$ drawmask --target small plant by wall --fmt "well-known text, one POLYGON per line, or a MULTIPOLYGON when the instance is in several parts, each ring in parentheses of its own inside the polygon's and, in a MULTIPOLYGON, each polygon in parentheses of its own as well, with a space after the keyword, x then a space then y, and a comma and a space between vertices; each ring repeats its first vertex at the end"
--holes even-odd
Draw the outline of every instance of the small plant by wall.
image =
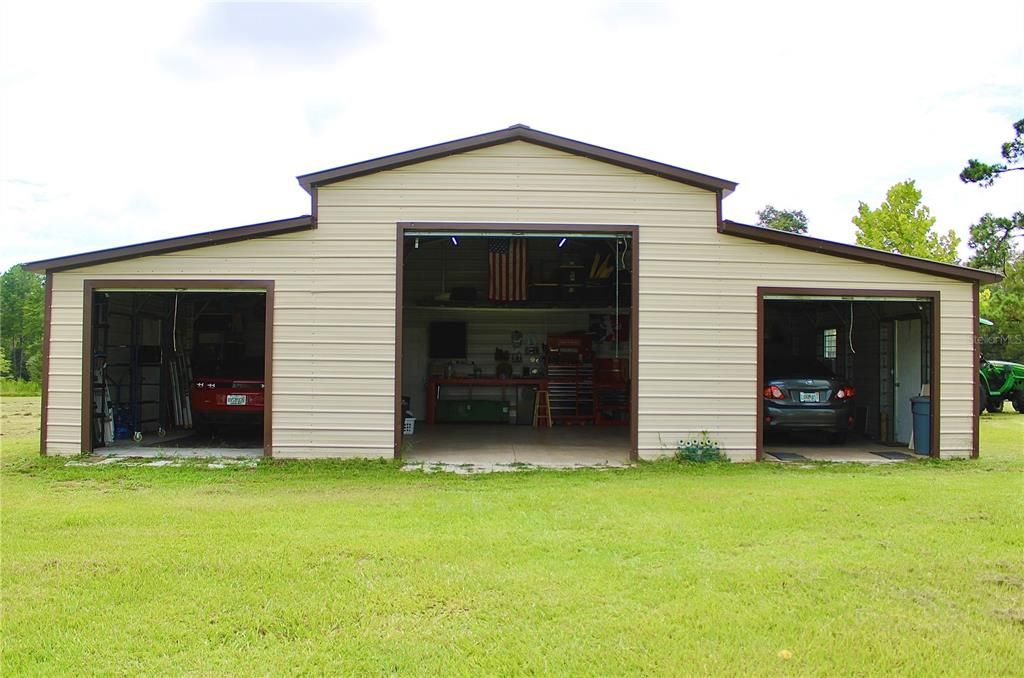
POLYGON ((709 438, 707 431, 702 431, 700 436, 685 440, 681 440, 678 444, 674 457, 679 462, 694 462, 698 463, 717 462, 728 462, 729 458, 715 441, 709 438))

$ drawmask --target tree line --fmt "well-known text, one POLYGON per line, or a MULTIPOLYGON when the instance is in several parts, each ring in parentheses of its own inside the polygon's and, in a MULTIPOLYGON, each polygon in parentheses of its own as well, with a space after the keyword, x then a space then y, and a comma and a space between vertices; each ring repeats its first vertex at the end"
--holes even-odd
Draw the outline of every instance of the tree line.
MULTIPOLYGON (((1018 211, 1008 216, 983 215, 971 226, 968 244, 972 255, 965 261, 961 261, 958 251, 962 239, 952 229, 942 234, 934 228, 936 220, 923 202, 923 194, 910 179, 891 186, 884 201, 876 208, 861 201, 852 220, 856 227, 856 243, 860 245, 886 251, 998 272, 1005 276, 1001 282, 982 288, 979 298, 980 315, 994 324, 980 329, 986 357, 1024 363, 1024 249, 1019 242, 1024 236, 1024 212, 1018 211)), ((959 176, 962 182, 988 188, 1005 175, 1024 169, 1024 118, 1013 124, 1014 138, 1002 144, 1000 161, 989 163, 970 158, 959 176)), ((783 209, 768 205, 757 213, 759 226, 806 235, 809 221, 803 211, 783 209)))
POLYGON ((42 364, 42 328, 44 297, 44 277, 27 271, 19 265, 14 265, 0 276, 0 377, 18 381, 38 382, 41 378, 42 364))

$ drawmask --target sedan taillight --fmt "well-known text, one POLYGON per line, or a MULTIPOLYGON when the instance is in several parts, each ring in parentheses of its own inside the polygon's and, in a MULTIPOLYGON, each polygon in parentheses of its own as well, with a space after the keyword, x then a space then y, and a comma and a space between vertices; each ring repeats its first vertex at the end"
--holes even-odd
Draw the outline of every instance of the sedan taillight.
POLYGON ((836 400, 841 400, 853 398, 855 394, 855 389, 848 386, 837 389, 834 396, 836 400))
POLYGON ((781 400, 785 397, 783 392, 778 386, 774 385, 770 385, 764 389, 763 394, 765 398, 773 400, 781 400))

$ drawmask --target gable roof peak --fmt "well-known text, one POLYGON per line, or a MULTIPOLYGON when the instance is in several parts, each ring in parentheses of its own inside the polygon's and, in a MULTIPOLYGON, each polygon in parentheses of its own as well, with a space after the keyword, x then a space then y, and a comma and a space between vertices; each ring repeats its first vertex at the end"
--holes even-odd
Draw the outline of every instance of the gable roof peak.
POLYGON ((534 129, 521 122, 507 128, 454 140, 308 174, 297 177, 301 186, 311 195, 316 187, 378 172, 388 170, 515 141, 523 141, 664 178, 725 195, 732 192, 737 186, 736 182, 708 175, 534 129))

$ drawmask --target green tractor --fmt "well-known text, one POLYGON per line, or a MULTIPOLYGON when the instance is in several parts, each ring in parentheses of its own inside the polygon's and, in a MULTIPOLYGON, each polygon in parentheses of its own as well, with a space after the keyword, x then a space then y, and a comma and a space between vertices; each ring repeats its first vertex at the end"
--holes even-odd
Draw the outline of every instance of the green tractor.
POLYGON ((1024 365, 1010 362, 994 360, 987 360, 983 358, 980 368, 980 410, 986 410, 991 413, 1002 412, 1004 401, 1009 400, 1018 413, 1024 414, 1024 365))
MULTIPOLYGON (((991 413, 1001 412, 1005 401, 1009 400, 1018 413, 1024 414, 1024 365, 1005 361, 989 360, 982 356, 979 371, 980 375, 979 414, 986 410, 991 413)), ((979 324, 986 326, 993 326, 992 322, 984 318, 979 318, 979 324)))

